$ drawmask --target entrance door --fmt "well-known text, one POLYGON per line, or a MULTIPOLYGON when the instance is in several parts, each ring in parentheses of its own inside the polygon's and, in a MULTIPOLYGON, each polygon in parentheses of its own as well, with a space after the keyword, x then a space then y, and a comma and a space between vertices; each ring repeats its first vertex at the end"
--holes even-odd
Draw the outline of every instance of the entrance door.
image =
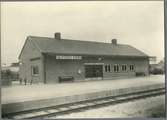
POLYGON ((103 77, 103 65, 85 65, 85 78, 90 78, 103 77))

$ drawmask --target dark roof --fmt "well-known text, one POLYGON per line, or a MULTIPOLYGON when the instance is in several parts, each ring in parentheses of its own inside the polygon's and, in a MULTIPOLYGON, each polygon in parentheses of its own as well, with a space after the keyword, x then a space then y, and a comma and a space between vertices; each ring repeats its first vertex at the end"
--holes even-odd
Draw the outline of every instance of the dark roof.
POLYGON ((98 42, 84 41, 75 40, 63 39, 59 40, 54 38, 41 37, 29 36, 28 39, 32 41, 38 48, 43 53, 63 54, 70 54, 87 55, 100 55, 117 56, 133 56, 144 57, 148 57, 146 54, 135 48, 129 45, 121 44, 113 45, 115 44, 107 43, 98 42))

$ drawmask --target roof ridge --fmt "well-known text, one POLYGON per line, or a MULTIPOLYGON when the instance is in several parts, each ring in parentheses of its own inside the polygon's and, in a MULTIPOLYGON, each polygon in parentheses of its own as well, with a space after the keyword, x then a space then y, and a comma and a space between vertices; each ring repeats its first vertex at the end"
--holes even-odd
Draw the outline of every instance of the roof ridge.
MULTIPOLYGON (((96 43, 103 44, 107 44, 114 45, 112 43, 108 42, 107 43, 105 42, 93 41, 86 40, 82 40, 74 39, 76 40, 72 39, 60 39, 66 41, 72 41, 81 42, 85 42, 96 43)), ((127 45, 125 44, 118 44, 118 43, 115 45, 127 45)))
MULTIPOLYGON (((112 43, 108 42, 106 43, 106 42, 92 41, 86 40, 72 39, 68 39, 62 38, 64 39, 60 39, 64 41, 69 41, 82 42, 86 42, 95 43, 104 44, 109 44, 114 45, 112 43)), ((35 38, 44 38, 51 39, 52 40, 56 38, 47 37, 35 36, 30 36, 32 35, 28 36, 28 37, 35 38)), ((126 45, 128 44, 123 44, 117 43, 117 45, 126 45)), ((56 40, 58 40, 57 38, 56 40)))
POLYGON ((30 35, 27 37, 36 38, 45 38, 54 39, 56 38, 47 37, 35 36, 30 35))

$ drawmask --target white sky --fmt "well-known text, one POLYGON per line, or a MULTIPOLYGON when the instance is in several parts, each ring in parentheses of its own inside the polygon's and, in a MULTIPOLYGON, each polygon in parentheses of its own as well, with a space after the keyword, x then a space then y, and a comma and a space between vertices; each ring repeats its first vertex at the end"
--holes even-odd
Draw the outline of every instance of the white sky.
POLYGON ((8 64, 12 62, 17 62, 19 54, 28 35, 38 36, 53 37, 55 32, 61 32, 63 38, 81 40, 86 40, 108 42, 113 38, 118 38, 118 43, 125 44, 129 44, 141 50, 147 54, 151 56, 156 56, 160 61, 164 56, 164 8, 163 1, 103 1, 99 2, 95 1, 87 2, 62 2, 57 2, 5 2, 1 4, 1 56, 1 61, 8 64))

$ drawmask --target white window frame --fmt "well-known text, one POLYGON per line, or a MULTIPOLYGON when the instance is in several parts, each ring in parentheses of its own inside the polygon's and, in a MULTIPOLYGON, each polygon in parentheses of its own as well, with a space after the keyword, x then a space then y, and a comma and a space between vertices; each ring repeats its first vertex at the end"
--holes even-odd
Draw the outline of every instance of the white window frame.
POLYGON ((121 71, 122 71, 126 72, 127 70, 127 64, 123 64, 121 65, 121 71), (122 69, 123 68, 124 66, 124 69, 122 69), (125 70, 125 68, 126 68, 126 69, 125 70))
POLYGON ((115 68, 116 65, 116 70, 114 69, 114 72, 119 72, 120 70, 119 64, 114 64, 114 68, 115 68))
POLYGON ((110 64, 107 64, 103 67, 105 67, 104 70, 105 68, 105 72, 111 72, 111 65, 110 64))
POLYGON ((131 70, 129 71, 134 71, 135 69, 135 68, 134 64, 130 64, 129 69, 131 70), (133 70, 132 68, 133 65, 133 70))

